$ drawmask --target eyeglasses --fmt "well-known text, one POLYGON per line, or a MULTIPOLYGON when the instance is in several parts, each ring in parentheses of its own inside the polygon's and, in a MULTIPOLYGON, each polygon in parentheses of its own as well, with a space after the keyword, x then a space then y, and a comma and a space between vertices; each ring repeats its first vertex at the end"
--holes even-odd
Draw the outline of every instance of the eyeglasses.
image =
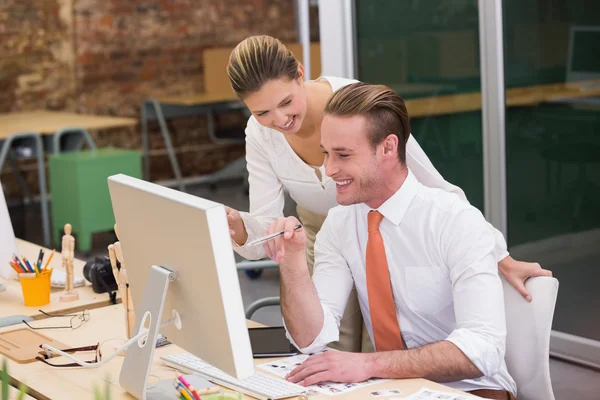
MULTIPOLYGON (((101 362, 102 356, 99 343, 95 345, 67 349, 61 350, 67 353, 95 351, 95 359, 88 361, 84 361, 91 363, 96 363, 101 362)), ((50 366, 55 367, 80 367, 80 365, 76 363, 58 364, 51 363, 46 360, 55 357, 51 351, 45 351, 41 356, 37 356, 36 359, 50 366)), ((43 344, 39 346, 42 348, 43 344)))
POLYGON ((41 310, 37 310, 48 317, 62 318, 61 317, 70 318, 70 324, 61 326, 53 326, 35 327, 29 324, 27 321, 23 320, 21 321, 24 323, 30 328, 35 330, 48 329, 68 329, 66 328, 76 329, 82 326, 83 322, 86 322, 90 320, 90 315, 89 310, 86 309, 80 313, 72 314, 50 314, 45 312, 41 310))

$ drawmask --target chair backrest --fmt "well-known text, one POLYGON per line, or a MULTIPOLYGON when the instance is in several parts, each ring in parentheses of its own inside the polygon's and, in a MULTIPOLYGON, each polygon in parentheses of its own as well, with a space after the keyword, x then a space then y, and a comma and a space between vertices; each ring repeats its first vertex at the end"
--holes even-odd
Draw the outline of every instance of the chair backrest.
POLYGON ((550 277, 535 277, 527 280, 526 285, 533 299, 529 304, 516 289, 502 278, 504 293, 507 331, 505 360, 507 365, 508 371, 516 382, 519 400, 554 400, 549 369, 549 350, 551 330, 559 283, 557 279, 550 277))

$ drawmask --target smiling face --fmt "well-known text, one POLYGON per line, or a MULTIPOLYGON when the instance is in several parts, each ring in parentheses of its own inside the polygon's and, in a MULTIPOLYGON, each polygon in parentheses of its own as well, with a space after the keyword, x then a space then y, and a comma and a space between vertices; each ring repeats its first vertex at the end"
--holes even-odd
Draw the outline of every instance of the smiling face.
POLYGON ((297 79, 291 80, 284 78, 275 79, 267 81, 258 91, 250 93, 243 100, 246 105, 260 124, 268 128, 274 129, 286 135, 291 135, 295 134, 299 131, 306 116, 307 108, 307 96, 302 76, 297 79))
POLYGON ((342 205, 348 205, 360 203, 369 203, 378 198, 378 193, 381 187, 382 174, 380 168, 382 154, 379 144, 374 150, 367 138, 368 126, 366 117, 359 115, 344 117, 329 115, 325 115, 321 127, 321 143, 325 156, 325 164, 326 174, 335 181, 337 190, 336 201, 342 205))

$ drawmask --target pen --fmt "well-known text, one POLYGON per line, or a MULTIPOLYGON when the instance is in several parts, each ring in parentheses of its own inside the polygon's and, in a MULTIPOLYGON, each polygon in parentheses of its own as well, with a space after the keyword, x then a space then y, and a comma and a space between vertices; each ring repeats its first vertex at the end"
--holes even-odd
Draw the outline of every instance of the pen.
POLYGON ((200 400, 200 397, 193 386, 187 382, 187 381, 181 374, 180 376, 179 374, 178 379, 191 393, 195 399, 196 400, 200 400))
POLYGON ((43 268, 44 271, 48 266, 55 252, 55 250, 53 250, 48 259, 46 262, 46 263, 43 268))
MULTIPOLYGON (((285 232, 283 229, 282 231, 257 239, 247 243, 246 244, 245 246, 254 246, 265 242, 276 237, 283 235, 285 232)), ((294 227, 294 230, 298 230, 298 229, 302 228, 302 224, 299 224, 294 227)))
POLYGON ((38 257, 36 264, 38 271, 39 272, 41 271, 44 254, 43 249, 40 249, 38 257))

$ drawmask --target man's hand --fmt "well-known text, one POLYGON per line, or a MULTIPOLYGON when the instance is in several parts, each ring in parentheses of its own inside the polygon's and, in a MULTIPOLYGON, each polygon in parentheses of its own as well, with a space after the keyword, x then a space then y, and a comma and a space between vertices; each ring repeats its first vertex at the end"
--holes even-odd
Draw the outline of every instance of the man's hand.
POLYGON ((542 276, 552 276, 552 272, 548 270, 542 269, 539 263, 534 263, 518 261, 509 256, 508 256, 499 262, 499 269, 510 284, 517 289, 526 300, 530 302, 532 299, 530 294, 526 288, 525 285, 526 280, 531 277, 542 276))
POLYGON ((264 234, 268 235, 282 231, 285 231, 284 235, 266 241, 263 245, 265 249, 267 256, 279 264, 283 262, 284 258, 289 260, 301 255, 304 256, 305 252, 306 238, 305 232, 303 228, 297 230, 293 229, 300 223, 295 217, 289 217, 285 218, 278 218, 275 222, 274 221, 264 234))
POLYGON ((286 380, 305 386, 327 381, 349 383, 362 382, 372 377, 369 370, 371 354, 363 353, 355 353, 336 351, 327 351, 320 354, 314 355, 310 357, 286 376, 286 380))
POLYGON ((243 221, 238 211, 230 207, 225 207, 231 238, 239 245, 244 245, 248 239, 248 235, 243 221))

